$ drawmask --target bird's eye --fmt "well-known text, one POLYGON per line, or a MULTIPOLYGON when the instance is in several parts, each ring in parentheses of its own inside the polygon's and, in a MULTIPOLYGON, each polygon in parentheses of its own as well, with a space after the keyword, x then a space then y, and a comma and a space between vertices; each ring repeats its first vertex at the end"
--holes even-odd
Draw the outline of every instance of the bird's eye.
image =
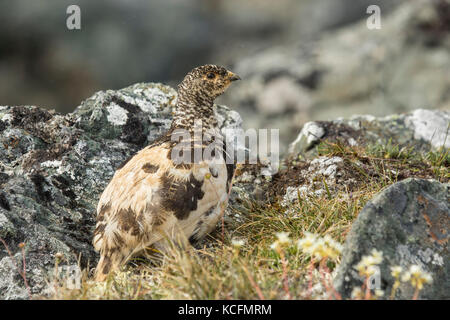
POLYGON ((208 73, 207 76, 208 79, 214 79, 215 78, 215 74, 211 72, 212 73, 208 73))

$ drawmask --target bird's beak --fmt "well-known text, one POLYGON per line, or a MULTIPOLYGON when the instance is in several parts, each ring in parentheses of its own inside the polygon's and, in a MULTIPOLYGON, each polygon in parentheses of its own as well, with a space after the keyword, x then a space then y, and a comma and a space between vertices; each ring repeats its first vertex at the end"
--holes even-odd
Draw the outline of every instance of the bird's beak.
POLYGON ((238 75, 231 72, 229 72, 229 77, 230 81, 234 81, 241 80, 241 79, 238 75))

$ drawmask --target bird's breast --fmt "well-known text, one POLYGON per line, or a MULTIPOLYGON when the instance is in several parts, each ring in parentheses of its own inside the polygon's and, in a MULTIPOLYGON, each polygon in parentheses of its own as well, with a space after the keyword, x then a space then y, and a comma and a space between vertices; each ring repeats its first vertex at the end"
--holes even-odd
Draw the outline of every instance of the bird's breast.
POLYGON ((217 216, 211 216, 211 214, 220 203, 226 200, 227 190, 226 191, 227 179, 227 168, 224 160, 204 161, 197 164, 193 164, 191 172, 190 179, 186 181, 189 185, 185 187, 186 192, 184 198, 185 202, 184 207, 189 207, 190 210, 186 210, 182 216, 176 216, 179 220, 178 223, 188 238, 193 234, 195 230, 199 228, 199 224, 205 221, 205 216, 210 216, 209 219, 212 219, 210 223, 214 224, 217 220, 217 216))

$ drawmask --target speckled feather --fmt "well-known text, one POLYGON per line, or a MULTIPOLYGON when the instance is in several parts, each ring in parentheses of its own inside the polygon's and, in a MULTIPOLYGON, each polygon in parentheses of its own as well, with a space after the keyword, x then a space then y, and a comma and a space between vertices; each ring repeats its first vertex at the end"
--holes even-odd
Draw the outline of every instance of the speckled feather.
POLYGON ((95 249, 100 252, 101 257, 96 269, 96 280, 102 282, 111 271, 116 270, 132 256, 151 246, 164 250, 168 239, 181 244, 200 239, 214 228, 220 216, 222 204, 227 201, 227 187, 232 174, 230 165, 226 165, 222 156, 217 160, 204 160, 194 163, 177 165, 171 158, 171 152, 175 144, 171 139, 171 134, 178 129, 185 129, 192 133, 196 119, 202 121, 203 133, 210 132, 220 136, 213 110, 214 99, 225 91, 232 81, 240 78, 222 67, 211 65, 206 65, 192 70, 178 86, 178 99, 171 128, 168 133, 136 154, 118 169, 101 196, 97 208, 97 221, 93 242, 95 249))

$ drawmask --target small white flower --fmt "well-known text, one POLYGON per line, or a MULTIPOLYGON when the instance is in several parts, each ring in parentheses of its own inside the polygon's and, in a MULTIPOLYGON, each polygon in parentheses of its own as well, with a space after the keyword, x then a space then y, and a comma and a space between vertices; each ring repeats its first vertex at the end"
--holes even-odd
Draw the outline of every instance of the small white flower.
POLYGON ((351 293, 351 298, 354 299, 358 299, 362 298, 363 294, 361 289, 360 287, 357 287, 353 288, 353 289, 351 293))
POLYGON ((287 232, 278 232, 280 233, 276 233, 277 238, 280 245, 289 245, 291 241, 291 239, 289 237, 289 233, 287 232))
POLYGON ((374 249, 371 251, 371 255, 365 256, 363 256, 361 260, 354 268, 362 275, 367 277, 373 275, 376 271, 375 265, 377 265, 381 263, 383 259, 382 255, 383 255, 381 251, 378 251, 374 249))
POLYGON ((384 295, 384 291, 379 289, 376 289, 375 291, 375 295, 378 297, 383 297, 384 295))
POLYGON ((305 233, 305 237, 297 241, 297 245, 299 249, 308 254, 314 257, 319 260, 324 258, 337 259, 341 253, 342 249, 342 245, 333 239, 328 235, 321 238, 316 235, 306 232, 305 233))
POLYGON ((391 274, 394 278, 398 279, 403 270, 401 266, 393 266, 395 267, 391 267, 391 274))
POLYGON ((280 242, 276 241, 270 245, 270 248, 273 250, 277 251, 279 247, 279 243, 280 242))
POLYGON ((423 271, 422 270, 420 266, 416 265, 411 265, 413 266, 410 266, 409 272, 410 272, 412 276, 417 276, 421 275, 423 271))
POLYGON ((232 238, 231 243, 235 248, 239 248, 245 245, 245 240, 241 239, 233 239, 232 238))
POLYGON ((403 275, 401 279, 401 281, 406 282, 410 280, 411 278, 411 274, 409 271, 404 274, 403 275))
POLYGON ((301 239, 298 240, 297 244, 298 248, 302 250, 306 253, 312 253, 312 250, 311 250, 314 246, 317 240, 317 236, 311 233, 307 232, 305 232, 305 237, 301 239))
POLYGON ((411 285, 417 289, 420 290, 422 289, 424 284, 428 284, 432 283, 433 280, 431 274, 428 273, 422 270, 420 266, 416 265, 412 265, 407 272, 403 275, 401 280, 404 282, 410 281, 411 285))
POLYGON ((312 248, 312 254, 316 259, 320 260, 328 255, 326 253, 326 248, 325 241, 321 238, 319 238, 316 242, 312 248))
POLYGON ((366 270, 366 275, 370 276, 374 275, 377 271, 378 270, 377 267, 373 266, 375 265, 371 265, 367 267, 366 270))
POLYGON ((432 276, 428 273, 425 273, 421 276, 423 276, 423 279, 425 283, 430 284, 434 281, 433 280, 432 276))
POLYGON ((291 239, 289 237, 289 233, 285 232, 278 232, 280 233, 276 233, 277 240, 269 247, 272 249, 278 251, 281 247, 285 247, 289 245, 291 243, 291 239))
POLYGON ((382 262, 383 258, 383 253, 380 251, 375 250, 377 249, 373 249, 371 252, 371 257, 373 258, 374 264, 380 264, 382 262))

